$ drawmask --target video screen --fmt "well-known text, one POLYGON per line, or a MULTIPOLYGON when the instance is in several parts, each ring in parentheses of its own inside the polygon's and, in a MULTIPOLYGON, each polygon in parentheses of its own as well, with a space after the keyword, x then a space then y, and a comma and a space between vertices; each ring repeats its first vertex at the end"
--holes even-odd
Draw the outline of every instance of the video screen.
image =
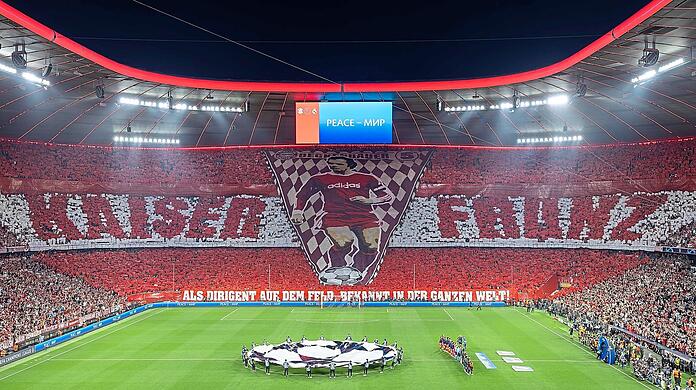
POLYGON ((296 107, 296 144, 387 144, 392 143, 392 102, 297 102, 296 107))

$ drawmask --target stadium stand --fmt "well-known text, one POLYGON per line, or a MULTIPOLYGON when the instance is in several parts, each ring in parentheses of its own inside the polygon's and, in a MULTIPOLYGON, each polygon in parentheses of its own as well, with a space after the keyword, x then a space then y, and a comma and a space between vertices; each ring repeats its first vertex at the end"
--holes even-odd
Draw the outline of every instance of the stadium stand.
POLYGON ((4 227, 0 226, 0 244, 4 247, 13 247, 22 246, 23 242, 14 234, 4 227))
POLYGON ((564 314, 573 320, 605 325, 611 325, 622 328, 665 346, 688 354, 692 356, 696 356, 696 320, 693 315, 696 310, 693 291, 696 281, 696 272, 685 259, 677 258, 673 255, 656 255, 649 261, 635 268, 558 299, 555 310, 564 314))
POLYGON ((443 183, 489 184, 542 183, 571 184, 602 180, 628 181, 662 177, 675 181, 696 176, 696 140, 668 142, 653 142, 640 145, 630 145, 602 147, 538 149, 530 148, 503 150, 491 149, 457 149, 439 150, 433 157, 431 169, 424 175, 423 182, 436 184, 443 183))
MULTIPOLYGON (((696 140, 691 139, 630 145, 565 149, 528 148, 520 149, 470 148, 437 150, 422 180, 425 184, 532 184, 537 183, 570 184, 594 181, 628 181, 660 178, 678 181, 696 176, 696 140)), ((273 180, 262 153, 256 149, 193 149, 180 151, 171 149, 139 149, 54 145, 3 140, 0 144, 0 171, 4 177, 27 179, 62 180, 85 182, 169 183, 186 182, 248 186, 252 184, 272 184, 273 180)))
MULTIPOLYGON (((95 287, 113 290, 124 296, 147 292, 188 289, 238 290, 266 288, 284 290, 327 289, 318 283, 301 251, 294 249, 235 249, 219 248, 203 249, 170 248, 160 249, 77 252, 44 252, 34 255, 34 259, 64 274, 82 278, 95 287)), ((619 274, 644 262, 644 257, 637 253, 618 253, 606 251, 580 250, 569 251, 565 250, 469 248, 433 249, 398 248, 388 251, 379 277, 371 284, 360 289, 383 290, 396 290, 414 287, 421 290, 506 289, 534 297, 538 288, 552 276, 572 278, 574 290, 589 286, 611 276, 619 274)))
POLYGON ((413 274, 415 269, 415 288, 424 290, 507 289, 514 295, 534 297, 545 281, 554 276, 572 278, 574 281, 571 290, 577 290, 594 284, 612 275, 617 275, 644 262, 643 256, 637 253, 623 253, 604 251, 580 250, 490 248, 444 248, 432 249, 400 248, 388 251, 381 273, 371 288, 378 289, 390 289, 401 288, 414 279, 413 274))
POLYGON ((52 145, 3 141, 0 145, 0 170, 2 176, 21 179, 62 180, 90 183, 99 182, 103 183, 114 182, 137 184, 192 182, 196 183, 241 185, 254 184, 272 184, 272 178, 262 154, 255 150, 236 149, 232 152, 218 150, 196 150, 178 151, 170 149, 137 149, 52 145), (187 158, 180 158, 183 153, 187 158))
MULTIPOLYGON (((680 191, 655 192, 564 198, 541 198, 529 196, 481 196, 443 195, 414 198, 400 225, 392 238, 392 246, 416 247, 476 243, 481 246, 537 247, 541 246, 588 247, 598 249, 651 249, 661 245, 689 247, 694 245, 694 210, 696 206, 696 192, 680 191)), ((90 249, 111 243, 115 246, 122 243, 128 247, 149 246, 227 246, 242 246, 255 242, 257 246, 294 247, 299 244, 278 196, 235 195, 231 196, 174 196, 73 193, 26 193, 8 195, 0 194, 0 224, 6 233, 0 235, 4 247, 29 244, 40 249, 90 249)))
POLYGON ((306 288, 318 287, 318 282, 301 251, 294 249, 229 249, 225 248, 197 249, 176 248, 172 249, 126 250, 77 252, 47 252, 35 254, 34 259, 64 274, 84 279, 88 283, 96 287, 112 290, 123 296, 127 296, 139 293, 188 289, 238 290, 256 290, 260 288, 271 288, 281 290, 302 290, 306 288))
MULTIPOLYGON (((0 188, 16 189, 0 194, 0 245, 4 248, 41 244, 40 250, 68 244, 90 250, 41 252, 25 257, 3 257, 3 277, 15 284, 1 289, 8 302, 19 302, 18 291, 27 289, 32 303, 21 310, 34 310, 24 315, 13 304, 3 306, 1 344, 16 341, 41 329, 76 320, 89 313, 123 305, 128 297, 138 294, 188 289, 241 290, 265 288, 281 290, 323 289, 298 245, 262 152, 250 149, 168 150, 62 146, 0 141, 0 188), (222 240, 229 246, 256 246, 259 242, 268 248, 217 248, 222 240), (139 241, 135 249, 119 249, 126 239, 139 241), (199 249, 179 248, 193 242, 204 243, 199 249), (50 293, 57 283, 68 286, 58 294, 50 293), (62 192, 45 191, 59 181, 62 192), (92 251, 94 241, 106 249, 92 251), (17 277, 32 273, 32 279, 17 277)), ((564 150, 536 149, 437 149, 387 254, 375 282, 360 289, 379 290, 508 290, 516 297, 544 297, 555 290, 543 290, 551 278, 560 278, 571 286, 553 293, 576 311, 600 310, 586 302, 608 302, 607 292, 615 291, 627 300, 639 285, 649 297, 653 287, 672 288, 670 297, 650 304, 652 312, 626 314, 608 303, 597 316, 679 350, 693 353, 693 324, 677 327, 673 316, 693 310, 693 304, 679 298, 694 280, 685 277, 684 270, 674 263, 669 273, 659 274, 659 264, 642 253, 583 249, 520 248, 537 245, 548 238, 578 240, 583 248, 602 242, 694 246, 694 222, 690 212, 696 203, 693 160, 696 140, 603 148, 599 147, 564 150), (436 248, 432 246, 463 245, 474 239, 491 248, 436 248), (459 195, 484 185, 484 194, 459 195), (661 319, 647 325, 640 321, 643 315, 661 319), (566 195, 549 196, 553 189, 563 187, 566 195), (539 191, 535 185, 551 186, 550 192, 539 191), (659 278, 668 276, 675 281, 674 286, 659 278), (477 225, 466 223, 476 212, 477 225)))
MULTIPOLYGON (((127 297, 148 292, 195 290, 255 290, 262 288, 285 290, 332 289, 318 283, 302 252, 296 249, 236 249, 220 248, 202 249, 169 248, 163 249, 51 252, 42 252, 29 257, 7 257, 3 259, 4 277, 8 284, 2 293, 10 304, 4 307, 4 335, 0 343, 12 338, 16 339, 42 328, 74 320, 88 313, 123 304, 127 297), (18 314, 16 310, 27 310, 31 308, 36 312, 18 314), (30 322, 14 324, 12 318, 25 320, 30 322), (61 307, 59 312, 43 309, 61 307), (21 291, 28 292, 22 298, 21 291), (25 305, 28 298, 32 304, 25 305)), ((614 251, 466 248, 439 249, 435 250, 404 248, 391 250, 385 259, 381 276, 370 286, 360 288, 380 291, 410 288, 425 290, 508 289, 517 296, 535 297, 540 286, 552 276, 561 276, 574 281, 569 291, 582 289, 645 263, 647 258, 637 253, 619 253, 614 251)))
POLYGON ((92 286, 80 278, 60 273, 28 256, 0 257, 0 319, 0 350, 11 348, 27 339, 39 336, 44 331, 66 327, 72 322, 76 323, 88 315, 105 311, 109 313, 117 311, 126 304, 125 298, 109 290, 92 286))

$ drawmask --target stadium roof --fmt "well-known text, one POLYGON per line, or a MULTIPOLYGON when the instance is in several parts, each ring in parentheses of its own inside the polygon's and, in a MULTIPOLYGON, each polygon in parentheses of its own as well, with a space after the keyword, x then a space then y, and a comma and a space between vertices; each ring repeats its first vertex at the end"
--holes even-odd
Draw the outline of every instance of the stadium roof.
POLYGON ((118 63, 88 49, 0 1, 1 56, 0 63, 0 137, 73 144, 112 144, 114 136, 131 134, 145 137, 178 138, 181 146, 294 144, 294 103, 298 101, 341 100, 381 100, 394 102, 394 141, 401 144, 466 145, 517 145, 520 138, 538 140, 580 136, 589 144, 644 141, 696 135, 696 67, 693 62, 696 33, 696 0, 678 1, 654 0, 613 29, 567 59, 532 71, 497 77, 462 80, 391 83, 261 83, 194 79, 149 72, 118 63), (651 67, 638 66, 646 44, 651 48, 653 40, 659 53, 659 61, 651 67), (12 52, 26 50, 27 69, 16 71, 12 61, 12 52), (40 76, 47 63, 48 52, 52 66, 49 86, 42 86, 40 76), (199 108, 170 110, 169 106, 199 108), (103 97, 98 97, 95 89, 103 90, 103 97), (517 109, 507 108, 514 103, 517 109))

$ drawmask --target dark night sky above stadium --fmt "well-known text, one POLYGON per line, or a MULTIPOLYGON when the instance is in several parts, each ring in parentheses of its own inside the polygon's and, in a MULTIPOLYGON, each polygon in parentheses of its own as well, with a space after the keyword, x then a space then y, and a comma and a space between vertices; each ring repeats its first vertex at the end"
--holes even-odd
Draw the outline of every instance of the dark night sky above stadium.
MULTIPOLYGON (((226 1, 218 0, 178 1, 140 0, 145 3, 317 74, 336 82, 428 80, 492 76, 534 69, 565 58, 624 20, 650 1, 646 0, 599 0, 567 1, 549 0, 425 2, 333 1, 226 1)), ((272 60, 149 9, 131 0, 63 0, 59 2, 40 0, 7 0, 9 4, 63 34, 102 54, 129 65, 163 73, 219 79, 288 81, 322 81, 316 77, 272 60)))

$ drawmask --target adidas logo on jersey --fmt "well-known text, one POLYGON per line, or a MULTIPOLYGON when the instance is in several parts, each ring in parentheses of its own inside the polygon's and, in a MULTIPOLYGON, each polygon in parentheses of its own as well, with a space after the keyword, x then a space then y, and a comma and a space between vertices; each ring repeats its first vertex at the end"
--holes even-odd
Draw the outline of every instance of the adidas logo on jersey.
POLYGON ((360 184, 358 183, 352 183, 347 182, 343 183, 339 183, 331 184, 327 186, 328 189, 339 188, 360 188, 360 184))

